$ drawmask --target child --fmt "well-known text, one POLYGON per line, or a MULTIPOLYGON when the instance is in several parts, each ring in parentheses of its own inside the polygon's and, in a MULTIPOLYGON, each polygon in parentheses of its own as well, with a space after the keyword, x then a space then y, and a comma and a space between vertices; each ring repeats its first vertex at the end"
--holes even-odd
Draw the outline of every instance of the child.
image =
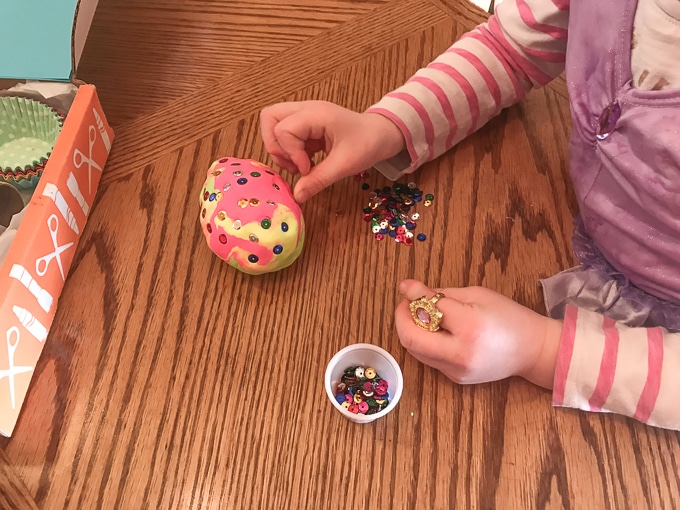
POLYGON ((518 375, 553 392, 553 405, 624 414, 651 425, 680 430, 680 408, 674 395, 680 384, 680 97, 680 0, 561 0, 504 0, 489 21, 473 30, 399 88, 362 114, 325 102, 282 103, 263 109, 261 116, 262 138, 275 163, 288 171, 302 174, 295 187, 296 200, 304 201, 341 178, 374 166, 390 177, 411 172, 451 148, 505 108, 519 101, 532 87, 543 86, 566 69, 573 125, 570 147, 570 170, 581 213, 575 223, 573 245, 581 265, 542 281, 549 319, 485 288, 447 288, 435 306, 443 313, 439 331, 431 332, 418 327, 409 310, 409 302, 437 292, 414 280, 403 281, 399 287, 406 300, 397 307, 395 321, 400 340, 412 355, 460 383, 478 383, 518 375), (309 155, 324 150, 327 158, 311 169, 309 155))

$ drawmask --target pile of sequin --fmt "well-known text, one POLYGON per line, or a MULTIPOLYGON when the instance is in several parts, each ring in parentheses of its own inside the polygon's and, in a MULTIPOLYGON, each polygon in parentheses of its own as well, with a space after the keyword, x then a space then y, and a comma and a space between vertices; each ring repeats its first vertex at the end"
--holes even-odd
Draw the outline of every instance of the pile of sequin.
MULTIPOLYGON (((427 207, 431 206, 435 195, 423 193, 413 181, 407 184, 397 182, 391 187, 385 187, 381 189, 376 189, 371 192, 368 205, 363 209, 363 217, 365 221, 370 223, 371 231, 374 235, 376 240, 380 241, 388 237, 396 242, 411 246, 414 240, 425 241, 428 237, 423 233, 414 233, 421 215, 413 210, 417 204, 421 202, 427 207)), ((364 183, 361 188, 365 190, 371 189, 368 184, 364 183)), ((358 174, 359 179, 364 178, 364 174, 358 174)))
POLYGON ((368 415, 380 412, 389 405, 388 383, 378 375, 375 369, 369 367, 365 368, 361 366, 349 366, 344 372, 340 382, 336 385, 335 396, 337 402, 351 413, 368 415))

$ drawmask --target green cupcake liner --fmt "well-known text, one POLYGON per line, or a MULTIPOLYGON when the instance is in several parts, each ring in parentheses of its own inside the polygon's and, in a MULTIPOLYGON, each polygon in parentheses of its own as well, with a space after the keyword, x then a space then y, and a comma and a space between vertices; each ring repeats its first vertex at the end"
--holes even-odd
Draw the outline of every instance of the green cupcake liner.
POLYGON ((54 145, 63 125, 63 116, 46 104, 34 99, 16 96, 1 96, 0 101, 0 179, 10 183, 21 189, 31 188, 35 186, 53 149, 54 145))

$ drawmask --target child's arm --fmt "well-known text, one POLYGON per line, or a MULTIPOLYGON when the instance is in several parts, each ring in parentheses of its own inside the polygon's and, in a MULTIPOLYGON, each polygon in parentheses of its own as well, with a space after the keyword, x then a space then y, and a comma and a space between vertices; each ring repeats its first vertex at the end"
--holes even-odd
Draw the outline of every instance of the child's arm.
POLYGON ((558 355, 553 388, 553 405, 572 407, 590 411, 611 412, 625 415, 654 426, 680 430, 680 404, 677 397, 680 386, 680 333, 670 333, 662 328, 629 328, 599 314, 568 305, 565 316, 564 327, 558 355))
POLYGON ((504 0, 489 21, 467 34, 426 68, 418 72, 407 84, 386 96, 368 111, 360 114, 330 103, 315 101, 275 104, 262 110, 260 120, 262 139, 274 162, 290 172, 301 174, 294 191, 296 200, 303 202, 340 179, 374 166, 391 178, 396 178, 402 172, 412 170, 443 153, 485 123, 502 109, 520 100, 530 88, 543 85, 562 72, 565 58, 569 0, 504 0), (322 150, 327 155, 317 166, 311 166, 310 156, 322 150))
POLYGON ((437 369, 457 383, 473 384, 520 376, 537 385, 553 391, 553 405, 600 412, 612 412, 625 415, 658 427, 680 430, 680 407, 676 397, 680 384, 680 333, 670 333, 661 328, 629 328, 595 313, 569 306, 563 322, 540 315, 504 296, 485 288, 477 287, 438 289, 445 295, 435 304, 443 314, 439 332, 430 332, 419 328, 412 319, 408 303, 423 296, 432 297, 436 291, 417 281, 405 280, 399 287, 405 299, 395 311, 395 325, 401 342, 412 355, 424 363, 437 369))
POLYGON ((517 102, 533 87, 545 85, 564 70, 567 33, 569 0, 504 0, 489 21, 467 34, 428 66, 420 71, 403 86, 388 94, 367 112, 383 114, 399 127, 406 142, 408 156, 403 154, 375 166, 388 175, 394 176, 394 172, 411 172, 424 163, 437 157, 483 125, 503 109, 517 102))

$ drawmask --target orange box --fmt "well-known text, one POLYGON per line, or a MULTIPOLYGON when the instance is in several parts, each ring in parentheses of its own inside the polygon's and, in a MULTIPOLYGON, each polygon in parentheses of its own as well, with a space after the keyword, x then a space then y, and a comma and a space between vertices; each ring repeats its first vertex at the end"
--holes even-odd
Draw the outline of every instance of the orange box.
MULTIPOLYGON (((0 435, 11 436, 20 413, 35 367, 43 348, 56 311, 56 307, 90 211, 114 135, 103 112, 94 85, 79 85, 54 147, 5 259, 0 268, 0 435)), ((63 69, 63 76, 56 75, 51 71, 44 76, 32 75, 26 78, 43 82, 65 80, 77 84, 74 74, 96 6, 96 1, 81 0, 74 3, 64 1, 65 9, 72 9, 71 52, 71 69, 63 69)), ((0 60, 0 83, 3 78, 17 82, 17 66, 0 60)), ((20 40, 21 51, 26 51, 27 40, 20 40)), ((0 7, 0 19, 3 15, 4 7, 0 7)))

